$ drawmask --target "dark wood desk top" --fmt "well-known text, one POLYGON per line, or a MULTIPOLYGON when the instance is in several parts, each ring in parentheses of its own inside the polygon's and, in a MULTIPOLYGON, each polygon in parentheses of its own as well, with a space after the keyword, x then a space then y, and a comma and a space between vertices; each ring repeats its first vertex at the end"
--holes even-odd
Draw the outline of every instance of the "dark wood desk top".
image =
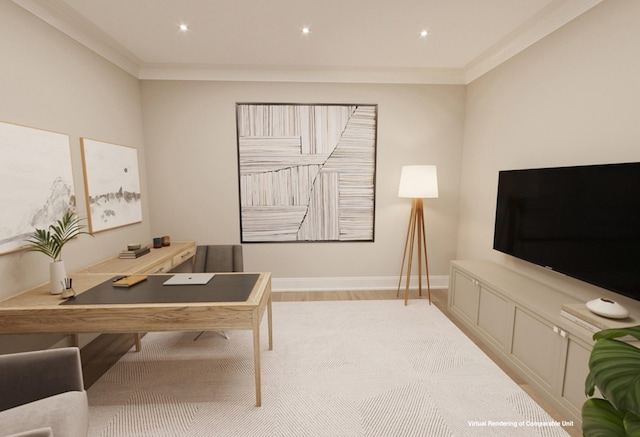
MULTIPOLYGON (((254 322, 271 302, 271 273, 221 273, 215 275, 220 277, 233 276, 252 278, 253 282, 249 296, 241 301, 186 301, 164 303, 155 301, 151 303, 100 303, 88 304, 80 302, 73 305, 63 303, 59 295, 50 295, 47 284, 22 293, 0 302, 0 333, 74 333, 87 332, 120 333, 161 331, 235 329, 252 329, 254 322)), ((72 274, 74 288, 78 294, 77 299, 94 287, 114 279, 114 275, 96 274, 72 274)), ((157 275, 158 281, 167 280, 171 275, 157 275)), ((118 290, 124 293, 133 289, 118 290)), ((158 285, 156 289, 164 286, 158 285)))
POLYGON ((127 304, 211 302, 246 302, 260 274, 253 273, 228 275, 217 274, 205 285, 164 285, 162 284, 173 275, 149 275, 148 279, 127 288, 113 287, 113 277, 84 292, 61 303, 61 305, 127 304))

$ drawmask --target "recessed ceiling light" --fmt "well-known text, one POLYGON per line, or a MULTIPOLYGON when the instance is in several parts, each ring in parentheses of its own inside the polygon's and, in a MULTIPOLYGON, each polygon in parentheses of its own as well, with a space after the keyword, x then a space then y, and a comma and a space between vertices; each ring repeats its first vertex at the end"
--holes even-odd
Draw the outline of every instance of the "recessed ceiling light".
POLYGON ((420 36, 422 37, 426 37, 428 35, 428 31, 427 30, 423 30, 420 32, 420 36))
POLYGON ((180 24, 179 27, 180 30, 184 32, 185 32, 189 29, 188 26, 189 25, 184 24, 180 24))
POLYGON ((309 34, 310 32, 310 31, 309 27, 303 27, 302 29, 302 33, 305 34, 309 34))

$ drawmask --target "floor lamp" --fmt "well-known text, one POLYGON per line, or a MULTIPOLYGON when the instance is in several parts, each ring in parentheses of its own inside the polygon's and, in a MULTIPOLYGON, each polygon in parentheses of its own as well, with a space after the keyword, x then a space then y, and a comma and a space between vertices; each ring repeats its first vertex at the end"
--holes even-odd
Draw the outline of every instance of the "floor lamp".
POLYGON ((438 190, 436 166, 430 165, 411 165, 402 167, 398 196, 404 198, 412 198, 413 200, 406 237, 397 295, 399 296, 405 262, 408 252, 405 298, 405 307, 408 303, 408 298, 414 249, 414 242, 417 242, 418 264, 418 281, 419 295, 422 296, 422 274, 423 258, 426 276, 429 305, 431 300, 427 253, 423 203, 423 198, 438 198, 438 190))

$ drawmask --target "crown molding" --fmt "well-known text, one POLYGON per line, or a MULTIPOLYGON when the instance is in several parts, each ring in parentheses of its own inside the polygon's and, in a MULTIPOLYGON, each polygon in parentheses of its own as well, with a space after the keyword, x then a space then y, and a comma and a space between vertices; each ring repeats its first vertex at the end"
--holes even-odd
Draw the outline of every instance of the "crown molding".
POLYGON ((97 29, 89 22, 62 1, 58 0, 11 0, 16 4, 94 52, 133 76, 138 77, 142 61, 106 34, 97 29))
POLYGON ((544 9, 475 59, 463 68, 434 69, 428 68, 320 68, 242 66, 190 65, 168 65, 146 64, 136 56, 106 34, 95 27, 61 0, 11 0, 16 4, 140 80, 189 80, 234 81, 296 82, 345 83, 422 84, 468 84, 509 59, 598 4, 604 0, 555 0, 544 9))
POLYGON ((470 63, 464 68, 465 74, 465 83, 470 83, 542 39, 603 1, 604 0, 555 0, 513 32, 509 34, 470 63))
POLYGON ((450 84, 455 85, 464 84, 464 71, 457 69, 398 68, 319 68, 244 66, 229 66, 183 65, 179 66, 169 65, 145 65, 140 70, 139 78, 145 80, 172 80, 243 81, 280 82, 331 83, 367 83, 390 84, 450 84))

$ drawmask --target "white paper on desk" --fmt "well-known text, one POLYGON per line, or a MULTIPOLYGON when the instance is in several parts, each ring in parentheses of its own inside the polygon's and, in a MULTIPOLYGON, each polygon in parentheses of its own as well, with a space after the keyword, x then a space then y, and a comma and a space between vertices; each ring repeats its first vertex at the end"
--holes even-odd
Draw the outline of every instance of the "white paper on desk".
POLYGON ((185 273, 181 274, 176 274, 163 283, 163 285, 202 285, 206 284, 214 277, 215 273, 185 273))

